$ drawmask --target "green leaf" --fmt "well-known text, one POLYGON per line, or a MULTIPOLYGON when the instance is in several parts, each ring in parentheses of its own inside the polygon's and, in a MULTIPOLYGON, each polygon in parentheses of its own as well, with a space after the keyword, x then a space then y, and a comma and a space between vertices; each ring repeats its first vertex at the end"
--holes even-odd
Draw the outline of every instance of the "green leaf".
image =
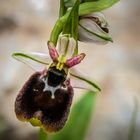
POLYGON ((100 0, 92 2, 87 2, 80 4, 79 10, 79 14, 82 15, 91 14, 89 13, 98 12, 104 10, 110 7, 115 4, 115 3, 119 1, 120 0, 100 0))
POLYGON ((78 14, 79 8, 79 4, 80 4, 79 0, 77 0, 74 5, 67 19, 67 20, 63 29, 63 34, 70 34, 73 38, 77 40, 78 28, 78 21, 79 15, 78 14))
POLYGON ((40 128, 39 135, 39 140, 47 140, 47 135, 42 128, 40 128))
MULTIPOLYGON (((120 0, 81 0, 81 4, 79 4, 85 6, 86 9, 86 6, 92 4, 91 8, 92 6, 94 10, 94 8, 97 7, 101 7, 99 8, 103 7, 102 11, 104 8, 105 7, 109 8, 110 7, 114 4, 120 0), (94 7, 95 6, 92 5, 97 5, 94 7)), ((73 7, 74 4, 76 0, 64 0, 66 8, 67 7, 73 7)))
POLYGON ((61 17, 66 13, 67 9, 65 6, 64 0, 60 0, 60 6, 59 15, 59 19, 61 17))
POLYGON ((70 117, 66 125, 61 131, 57 133, 52 135, 50 140, 84 140, 84 139, 86 135, 87 129, 89 128, 89 124, 91 119, 93 109, 95 108, 96 94, 91 94, 91 92, 87 92, 73 107, 71 112, 70 117))
POLYGON ((139 107, 138 100, 135 96, 134 101, 134 108, 132 113, 132 117, 131 117, 129 129, 128 136, 128 140, 134 140, 134 136, 136 127, 136 122, 138 114, 139 107))
POLYGON ((64 0, 65 6, 68 7, 72 7, 76 1, 77 0, 64 0))
MULTIPOLYGON (((76 1, 77 0, 64 0, 65 6, 68 7, 73 7, 73 6, 76 1)), ((81 3, 86 2, 90 2, 97 1, 99 0, 81 0, 81 3)))

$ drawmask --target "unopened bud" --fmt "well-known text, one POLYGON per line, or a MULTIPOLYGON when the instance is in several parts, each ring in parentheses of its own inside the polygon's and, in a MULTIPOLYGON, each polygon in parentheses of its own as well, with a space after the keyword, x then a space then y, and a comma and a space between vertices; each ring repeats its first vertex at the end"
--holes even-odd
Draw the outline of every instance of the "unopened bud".
POLYGON ((96 13, 94 13, 80 17, 78 29, 78 37, 79 41, 86 42, 90 42, 102 44, 106 44, 109 41, 113 42, 113 41, 109 34, 109 27, 104 15, 102 13, 98 12, 96 13))

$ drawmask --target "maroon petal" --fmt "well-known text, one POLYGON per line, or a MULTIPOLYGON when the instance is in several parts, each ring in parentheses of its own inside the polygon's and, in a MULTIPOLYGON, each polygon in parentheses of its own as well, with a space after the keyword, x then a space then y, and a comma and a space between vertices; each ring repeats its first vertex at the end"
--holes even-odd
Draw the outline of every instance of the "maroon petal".
MULTIPOLYGON (((47 77, 47 71, 44 72, 37 72, 32 75, 20 91, 16 99, 15 104, 15 112, 18 119, 22 121, 29 121, 29 123, 31 119, 35 119, 39 120, 39 121, 45 130, 51 132, 60 130, 64 126, 66 122, 70 111, 70 107, 72 102, 73 94, 73 88, 69 85, 66 86, 68 87, 57 89, 55 92, 55 97, 53 100, 51 97, 51 93, 52 92, 48 91, 43 92, 45 85, 44 81, 41 79, 47 77)), ((40 126, 39 123, 38 126, 40 126)))

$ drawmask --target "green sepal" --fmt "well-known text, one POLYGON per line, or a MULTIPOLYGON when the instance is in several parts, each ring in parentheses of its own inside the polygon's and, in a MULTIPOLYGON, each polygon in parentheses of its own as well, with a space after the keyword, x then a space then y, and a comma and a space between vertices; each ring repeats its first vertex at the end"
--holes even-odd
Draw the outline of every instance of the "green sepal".
POLYGON ((40 64, 49 65, 49 63, 48 63, 43 60, 39 59, 36 57, 34 55, 25 53, 16 52, 12 54, 12 57, 20 61, 21 61, 25 59, 26 60, 27 59, 40 63, 40 64))
POLYGON ((41 71, 45 68, 48 68, 50 64, 51 62, 52 64, 52 61, 50 57, 50 56, 47 55, 43 53, 39 53, 35 52, 27 53, 16 52, 12 54, 12 57, 21 62, 25 64, 31 68, 36 71, 41 71))
POLYGON ((93 93, 99 93, 101 90, 100 85, 99 87, 99 83, 98 85, 95 81, 91 80, 87 77, 83 75, 81 75, 75 72, 70 72, 70 75, 80 82, 85 82, 86 86, 85 84, 85 89, 87 89, 93 93), (87 85, 91 87, 89 88, 87 88, 87 85))

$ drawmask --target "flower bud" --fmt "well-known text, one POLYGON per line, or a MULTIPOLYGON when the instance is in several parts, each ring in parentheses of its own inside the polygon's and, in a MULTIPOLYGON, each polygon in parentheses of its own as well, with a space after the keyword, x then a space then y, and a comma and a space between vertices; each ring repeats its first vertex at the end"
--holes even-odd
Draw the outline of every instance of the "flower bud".
POLYGON ((78 37, 79 41, 86 42, 92 42, 101 44, 105 44, 109 41, 113 42, 111 37, 109 35, 109 31, 108 27, 109 27, 104 15, 102 13, 98 12, 96 13, 89 14, 81 17, 80 17, 78 29, 78 37))

